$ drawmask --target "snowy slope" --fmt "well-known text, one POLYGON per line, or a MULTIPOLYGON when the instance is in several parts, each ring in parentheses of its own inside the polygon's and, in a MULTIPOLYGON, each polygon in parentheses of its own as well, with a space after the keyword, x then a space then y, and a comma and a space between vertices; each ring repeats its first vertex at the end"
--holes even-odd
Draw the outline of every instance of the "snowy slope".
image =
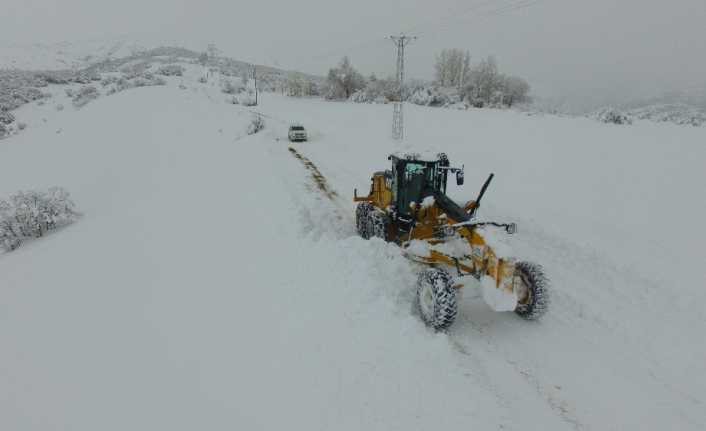
POLYGON ((120 40, 110 38, 98 39, 70 42, 22 44, 5 42, 0 42, 0 67, 5 68, 31 70, 48 70, 79 69, 107 59, 125 57, 137 52, 144 50, 143 46, 128 39, 120 40))
MULTIPOLYGON (((706 203, 698 198, 705 184, 706 130, 642 123, 630 128, 611 127, 586 120, 528 116, 501 111, 454 111, 407 107, 408 141, 401 148, 388 139, 391 107, 290 99, 265 93, 257 110, 266 115, 267 129, 256 136, 243 136, 251 113, 245 108, 227 104, 217 85, 188 82, 184 90, 172 82, 166 87, 135 89, 99 99, 80 110, 65 110, 0 143, 0 197, 21 189, 66 186, 85 215, 78 223, 0 258, 0 429, 35 430, 62 428, 79 430, 170 429, 446 429, 703 429, 706 360, 703 276, 706 203), (521 232, 506 241, 518 256, 542 263, 553 281, 553 308, 542 322, 532 324, 488 310, 472 285, 465 290, 459 319, 448 334, 433 334, 411 311, 416 266, 405 260, 394 245, 354 237, 352 189, 366 190, 371 172, 387 167, 386 155, 394 150, 446 151, 454 163, 467 165, 466 187, 450 191, 459 201, 473 196, 489 171, 497 173, 479 216, 518 223, 521 232), (321 194, 303 165, 287 151, 286 125, 299 120, 309 129, 312 140, 295 147, 318 166, 335 195, 321 194)), ((30 119, 41 108, 28 105, 22 114, 30 119)))

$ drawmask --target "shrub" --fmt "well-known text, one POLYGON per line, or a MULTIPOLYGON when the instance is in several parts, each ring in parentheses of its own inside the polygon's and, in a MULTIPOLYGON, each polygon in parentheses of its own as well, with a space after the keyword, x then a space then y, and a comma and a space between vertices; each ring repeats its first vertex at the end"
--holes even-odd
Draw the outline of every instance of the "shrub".
POLYGON ((104 87, 117 83, 117 81, 120 79, 116 76, 112 75, 113 76, 108 76, 102 79, 101 81, 101 85, 104 87))
POLYGON ((244 90, 244 86, 240 85, 236 85, 232 80, 228 79, 224 79, 221 83, 221 89, 223 93, 228 94, 234 94, 242 92, 244 90))
POLYGON ((254 96, 250 94, 246 94, 248 95, 243 95, 238 99, 240 104, 244 106, 248 106, 248 107, 257 105, 254 96))
POLYGON ((457 94, 448 94, 453 92, 453 90, 446 91, 442 91, 442 89, 437 87, 426 87, 424 88, 419 88, 413 92, 409 99, 410 102, 414 104, 426 106, 446 106, 454 103, 458 103, 459 99, 457 94))
POLYGON ((147 69, 151 68, 152 66, 149 62, 145 61, 138 61, 140 62, 130 63, 124 65, 118 69, 126 78, 131 79, 143 74, 146 73, 147 69))
POLYGON ((629 112, 630 117, 642 120, 649 120, 657 122, 670 122, 679 125, 701 126, 706 124, 706 111, 701 110, 692 106, 684 104, 677 103, 675 104, 654 104, 634 109, 629 112))
POLYGON ((15 121, 15 117, 9 112, 4 111, 0 111, 0 124, 8 125, 15 121))
POLYGON ((0 200, 0 247, 7 251, 12 251, 19 247, 25 239, 42 237, 48 232, 76 221, 80 215, 77 211, 74 203, 70 200, 68 192, 58 187, 54 187, 44 192, 31 191, 27 192, 20 192, 11 197, 8 201, 0 200))
POLYGON ((251 135, 255 134, 264 129, 265 125, 264 119, 258 114, 254 114, 252 118, 251 122, 248 126, 247 131, 247 135, 251 135))
POLYGON ((632 119, 623 113, 614 108, 609 107, 599 111, 595 114, 595 118, 599 121, 606 124, 627 125, 632 124, 632 119))
POLYGON ((183 76, 184 71, 185 71, 184 67, 179 65, 173 64, 171 65, 166 65, 162 66, 157 70, 157 74, 165 76, 183 76))
POLYGON ((106 94, 111 95, 128 89, 140 87, 165 85, 166 81, 160 77, 154 75, 150 73, 144 73, 144 74, 128 78, 124 76, 116 79, 113 86, 109 88, 106 94))
POLYGON ((94 100, 100 96, 100 94, 96 88, 92 85, 87 85, 82 87, 77 91, 73 93, 73 97, 72 101, 75 107, 79 108, 94 100))

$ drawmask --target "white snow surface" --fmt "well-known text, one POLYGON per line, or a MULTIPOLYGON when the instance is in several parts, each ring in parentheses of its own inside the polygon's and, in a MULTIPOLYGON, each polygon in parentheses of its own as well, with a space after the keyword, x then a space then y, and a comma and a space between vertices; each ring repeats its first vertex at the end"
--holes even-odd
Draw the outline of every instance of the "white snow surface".
POLYGON ((405 105, 407 140, 397 145, 389 139, 392 106, 328 102, 263 94, 257 110, 268 120, 264 132, 242 136, 252 110, 228 103, 217 82, 199 83, 186 79, 168 80, 168 86, 132 89, 97 99, 79 110, 29 104, 15 112, 28 129, 0 142, 0 196, 57 185, 67 188, 84 216, 73 225, 0 256, 0 429, 22 431, 56 429, 87 430, 299 429, 322 430, 536 429, 551 430, 700 430, 706 428, 705 257, 706 129, 642 122, 623 128, 575 119, 486 110, 457 111, 405 105), (465 287, 457 321, 447 333, 435 333, 424 326, 412 308, 417 265, 407 260, 395 245, 355 237, 352 188, 367 187, 371 173, 388 167, 387 155, 396 152, 447 152, 453 165, 466 164, 466 187, 448 190, 459 202, 472 199, 490 170, 497 175, 484 198, 478 219, 519 223, 519 232, 505 241, 515 257, 541 263, 552 283, 551 309, 541 322, 525 322, 513 314, 490 311, 473 282, 465 287), (293 146, 319 168, 336 194, 332 200, 320 193, 304 166, 287 151, 287 128, 293 118, 306 124, 312 140, 293 146))

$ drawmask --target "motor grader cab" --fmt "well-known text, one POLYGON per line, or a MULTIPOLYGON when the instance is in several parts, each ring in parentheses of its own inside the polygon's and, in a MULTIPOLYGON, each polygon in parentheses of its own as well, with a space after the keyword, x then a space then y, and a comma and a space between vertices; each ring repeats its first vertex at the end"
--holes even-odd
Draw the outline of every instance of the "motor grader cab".
POLYGON ((392 197, 399 216, 405 219, 411 219, 417 205, 422 203, 424 199, 438 193, 446 193, 448 166, 448 159, 444 157, 430 161, 405 159, 393 155, 388 158, 392 161, 392 197))
POLYGON ((496 311, 513 311, 526 319, 536 319, 544 313, 547 305, 547 281, 540 266, 527 262, 516 262, 513 258, 498 257, 485 238, 485 230, 501 228, 508 234, 516 233, 516 225, 473 220, 493 177, 492 173, 483 185, 477 199, 468 201, 463 208, 445 194, 449 174, 455 174, 457 186, 464 184, 464 169, 451 167, 446 154, 440 154, 430 159, 414 154, 394 155, 387 157, 391 162, 391 170, 373 173, 369 195, 360 198, 354 190, 354 201, 359 203, 356 209, 356 228, 361 237, 368 239, 376 237, 398 244, 409 259, 431 266, 418 274, 416 306, 426 324, 438 330, 445 329, 453 323, 457 313, 457 291, 467 283, 467 277, 472 276, 481 282, 484 300, 496 311))

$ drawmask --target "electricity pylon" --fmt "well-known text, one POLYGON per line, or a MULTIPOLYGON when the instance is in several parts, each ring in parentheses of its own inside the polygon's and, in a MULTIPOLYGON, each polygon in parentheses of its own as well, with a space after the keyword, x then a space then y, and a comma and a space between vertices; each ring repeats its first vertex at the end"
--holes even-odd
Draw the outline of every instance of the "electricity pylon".
POLYGON ((404 139, 403 108, 402 102, 403 96, 404 70, 404 50, 406 45, 416 38, 402 34, 398 36, 390 36, 390 38, 397 47, 397 72, 398 100, 394 104, 392 133, 393 139, 400 141, 404 139))

